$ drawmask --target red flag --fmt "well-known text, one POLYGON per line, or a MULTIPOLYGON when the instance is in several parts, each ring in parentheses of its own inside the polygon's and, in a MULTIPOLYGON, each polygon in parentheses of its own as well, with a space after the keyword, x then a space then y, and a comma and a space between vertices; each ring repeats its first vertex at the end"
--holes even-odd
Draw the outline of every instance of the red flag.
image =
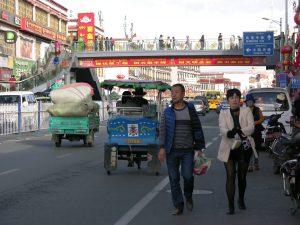
POLYGON ((137 36, 136 33, 134 33, 131 38, 133 38, 137 36))

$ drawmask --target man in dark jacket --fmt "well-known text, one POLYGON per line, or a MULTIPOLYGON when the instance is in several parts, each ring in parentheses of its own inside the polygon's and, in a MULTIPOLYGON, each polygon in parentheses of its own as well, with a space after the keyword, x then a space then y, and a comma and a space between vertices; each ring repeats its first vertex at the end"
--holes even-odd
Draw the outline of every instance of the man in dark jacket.
POLYGON ((172 106, 166 109, 165 110, 161 118, 159 133, 160 150, 158 156, 159 160, 162 161, 166 158, 171 189, 173 204, 176 208, 172 215, 179 215, 183 213, 184 203, 182 191, 180 184, 180 174, 179 169, 181 165, 181 174, 184 180, 184 195, 186 199, 186 206, 189 211, 192 211, 193 205, 192 195, 194 186, 193 165, 194 157, 195 153, 201 155, 202 151, 205 147, 205 142, 201 124, 198 116, 193 104, 188 103, 183 100, 185 93, 185 87, 181 84, 174 84, 171 89, 172 101, 172 106))

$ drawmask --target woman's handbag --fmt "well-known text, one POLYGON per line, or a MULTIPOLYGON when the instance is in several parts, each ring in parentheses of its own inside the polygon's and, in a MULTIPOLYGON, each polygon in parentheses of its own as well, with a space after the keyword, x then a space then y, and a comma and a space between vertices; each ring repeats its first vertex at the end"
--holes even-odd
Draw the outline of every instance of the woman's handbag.
POLYGON ((247 138, 249 137, 246 137, 242 139, 242 144, 243 150, 252 150, 252 147, 249 139, 247 138))
POLYGON ((211 160, 207 159, 204 155, 203 153, 201 156, 197 155, 195 155, 194 160, 194 166, 193 171, 195 175, 202 175, 206 173, 209 169, 211 165, 211 160))

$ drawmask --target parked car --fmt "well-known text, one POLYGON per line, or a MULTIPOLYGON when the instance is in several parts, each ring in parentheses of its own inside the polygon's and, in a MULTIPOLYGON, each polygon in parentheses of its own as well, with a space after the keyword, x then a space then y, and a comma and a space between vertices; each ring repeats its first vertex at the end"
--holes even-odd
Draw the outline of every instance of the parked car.
POLYGON ((272 114, 278 114, 283 113, 280 119, 279 120, 284 126, 287 133, 289 133, 291 129, 290 124, 285 121, 290 121, 290 120, 292 116, 292 104, 288 91, 284 88, 277 87, 273 88, 257 88, 251 89, 247 92, 250 93, 254 96, 255 100, 255 105, 260 108, 265 118, 264 126, 266 124, 272 114))
POLYGON ((195 108, 197 112, 197 114, 201 114, 201 115, 205 116, 206 112, 205 105, 203 101, 201 100, 190 100, 189 102, 193 104, 194 104, 195 108))
POLYGON ((226 101, 221 101, 218 105, 216 110, 217 111, 215 112, 219 114, 221 110, 224 110, 230 108, 229 103, 226 101))
POLYGON ((206 97, 204 96, 195 96, 194 99, 195 101, 200 100, 202 100, 204 104, 206 113, 209 113, 210 109, 209 108, 209 103, 206 97))
POLYGON ((31 103, 36 103, 36 100, 33 92, 27 91, 13 91, 9 92, 1 92, 0 95, 0 104, 20 104, 21 107, 26 107, 31 103))

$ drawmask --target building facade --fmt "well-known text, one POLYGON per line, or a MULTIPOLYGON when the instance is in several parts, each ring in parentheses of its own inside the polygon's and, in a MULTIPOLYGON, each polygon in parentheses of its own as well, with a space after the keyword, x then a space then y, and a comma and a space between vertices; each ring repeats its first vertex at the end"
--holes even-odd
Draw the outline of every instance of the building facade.
MULTIPOLYGON (((13 74, 18 81, 22 72, 30 76, 31 67, 35 64, 43 59, 46 52, 50 50, 51 43, 58 41, 63 45, 67 45, 67 9, 53 0, 0 0, 0 76, 0 80, 5 81, 9 79, 13 74), (15 43, 6 43, 4 35, 6 31, 13 31, 17 36, 15 43)), ((6 87, 2 86, 2 90, 6 87)))

